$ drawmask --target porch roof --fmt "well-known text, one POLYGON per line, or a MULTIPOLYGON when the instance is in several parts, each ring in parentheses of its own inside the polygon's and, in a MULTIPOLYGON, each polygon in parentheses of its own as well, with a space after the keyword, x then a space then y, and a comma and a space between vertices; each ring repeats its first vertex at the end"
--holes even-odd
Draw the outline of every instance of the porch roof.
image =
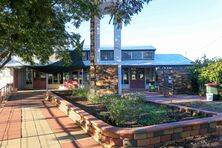
POLYGON ((68 65, 66 65, 63 59, 58 61, 44 66, 45 65, 31 66, 27 66, 29 67, 36 70, 46 73, 59 73, 66 72, 76 69, 84 69, 89 67, 90 66, 86 65, 85 64, 82 60, 81 53, 80 55, 77 51, 73 50, 74 51, 70 51, 71 61, 72 62, 68 65))

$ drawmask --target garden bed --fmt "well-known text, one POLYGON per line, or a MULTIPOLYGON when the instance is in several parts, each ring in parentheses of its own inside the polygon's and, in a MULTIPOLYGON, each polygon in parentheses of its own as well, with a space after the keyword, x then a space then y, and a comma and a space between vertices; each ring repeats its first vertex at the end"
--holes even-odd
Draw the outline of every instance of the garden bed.
MULTIPOLYGON (((74 122, 80 126, 86 131, 97 141, 104 145, 104 147, 162 147, 176 147, 179 145, 184 145, 183 143, 190 139, 191 141, 197 137, 208 136, 207 142, 208 140, 213 141, 209 136, 215 136, 222 135, 222 117, 219 115, 212 112, 207 112, 199 110, 192 110, 192 108, 176 105, 170 105, 170 108, 176 108, 181 111, 189 111, 189 110, 195 114, 201 113, 207 116, 213 116, 211 117, 201 118, 189 120, 175 122, 165 123, 154 125, 139 127, 128 128, 122 127, 118 127, 108 124, 103 121, 92 115, 86 111, 67 101, 55 94, 51 92, 47 92, 46 99, 55 105, 62 111, 70 117, 74 122)), ((161 106, 167 106, 167 104, 162 104, 161 102, 161 106)))
MULTIPOLYGON (((76 106, 82 109, 91 114, 97 118, 102 120, 107 123, 114 126, 123 127, 137 127, 148 126, 158 124, 173 122, 188 120, 189 120, 206 117, 211 116, 211 115, 200 113, 195 113, 192 111, 188 110, 186 111, 180 110, 177 108, 164 105, 156 104, 152 102, 142 102, 138 104, 136 105, 138 106, 133 106, 132 111, 138 110, 137 116, 133 119, 137 119, 135 120, 131 120, 132 117, 129 117, 129 120, 124 123, 119 125, 117 124, 110 118, 108 110, 100 103, 92 103, 89 101, 84 97, 77 97, 70 95, 72 94, 67 94, 56 92, 57 95, 76 106)), ((130 116, 131 114, 128 115, 130 116)))

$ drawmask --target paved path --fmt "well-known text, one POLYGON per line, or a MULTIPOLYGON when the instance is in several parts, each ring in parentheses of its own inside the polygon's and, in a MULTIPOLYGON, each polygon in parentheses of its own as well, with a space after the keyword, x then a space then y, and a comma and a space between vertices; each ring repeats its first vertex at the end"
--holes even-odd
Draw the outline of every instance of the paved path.
POLYGON ((15 95, 8 101, 4 107, 0 109, 0 148, 40 148, 38 147, 47 148, 49 147, 54 148, 58 148, 62 147, 67 148, 79 147, 88 148, 86 147, 92 148, 103 147, 95 141, 85 132, 79 127, 67 116, 56 107, 52 105, 48 102, 43 100, 42 92, 23 92, 15 95))
POLYGON ((172 97, 165 97, 161 94, 154 92, 147 92, 145 93, 146 99, 147 101, 151 101, 163 103, 173 103, 186 102, 201 101, 206 101, 206 98, 202 96, 194 95, 189 95, 185 94, 175 95, 172 97))
POLYGON ((206 98, 202 96, 194 95, 187 95, 185 94, 175 95, 172 97, 166 97, 162 94, 160 94, 157 92, 140 91, 126 91, 122 92, 125 94, 129 94, 133 93, 137 94, 141 94, 145 96, 145 100, 150 101, 162 103, 175 103, 184 102, 201 101, 206 101, 206 98))

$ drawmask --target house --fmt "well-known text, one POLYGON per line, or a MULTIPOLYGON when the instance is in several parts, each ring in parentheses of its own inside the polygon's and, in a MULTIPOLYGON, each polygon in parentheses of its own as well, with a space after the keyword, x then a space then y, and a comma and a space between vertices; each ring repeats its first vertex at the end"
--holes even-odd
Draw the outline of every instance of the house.
MULTIPOLYGON (((95 90, 97 94, 114 93, 122 94, 122 90, 139 90, 158 91, 165 94, 170 95, 177 93, 187 93, 191 88, 186 69, 192 65, 192 61, 179 54, 156 54, 156 48, 152 46, 137 46, 121 47, 121 26, 114 25, 114 47, 100 47, 100 21, 96 16, 90 20, 90 36, 91 40, 90 45, 91 48, 84 48, 81 54, 74 50, 70 52, 72 61, 69 66, 65 66, 63 60, 58 61, 47 65, 31 66, 26 64, 20 65, 18 67, 7 64, 6 67, 10 69, 11 75, 14 85, 18 89, 70 89, 86 87, 89 85, 91 90, 95 90)), ((4 79, 4 76, 0 76, 0 79, 4 79)))
MULTIPOLYGON (((156 54, 156 49, 152 46, 133 46, 129 47, 122 47, 119 57, 121 59, 119 63, 115 62, 114 49, 109 47, 100 48, 100 57, 96 59, 98 63, 104 67, 102 69, 98 68, 96 73, 97 77, 96 85, 100 93, 107 92, 118 92, 118 71, 117 64, 121 65, 121 84, 122 90, 140 90, 157 91, 158 87, 160 92, 165 88, 174 89, 174 93, 183 93, 189 90, 189 81, 187 77, 186 68, 192 65, 192 61, 179 54, 156 54)), ((10 75, 7 75, 7 79, 14 83, 15 87, 18 89, 68 89, 88 87, 90 80, 89 72, 90 70, 90 48, 84 48, 81 54, 78 53, 74 50, 70 52, 72 62, 70 66, 65 66, 62 60, 47 65, 33 66, 22 64, 15 60, 11 60, 6 66, 5 70, 8 69, 10 75)), ((6 75, 0 75, 0 79, 6 79, 6 75)))

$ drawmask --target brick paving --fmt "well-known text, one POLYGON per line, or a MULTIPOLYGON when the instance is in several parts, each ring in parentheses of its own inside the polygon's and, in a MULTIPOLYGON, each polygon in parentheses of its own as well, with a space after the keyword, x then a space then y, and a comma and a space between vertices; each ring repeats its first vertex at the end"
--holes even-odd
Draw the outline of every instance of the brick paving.
POLYGON ((0 111, 0 147, 3 148, 39 148, 39 147, 46 148, 50 147, 54 148, 58 148, 62 147, 67 148, 75 148, 80 147, 87 148, 87 147, 91 148, 103 147, 99 144, 91 137, 78 126, 67 116, 56 107, 48 102, 43 100, 43 92, 28 92, 21 92, 14 95, 11 98, 0 111))
POLYGON ((174 103, 185 102, 202 101, 206 101, 206 98, 202 96, 194 95, 189 95, 185 94, 175 95, 172 97, 166 97, 162 94, 160 94, 157 92, 141 91, 129 90, 131 91, 127 90, 125 90, 124 89, 123 94, 140 94, 145 95, 145 100, 150 101, 162 103, 174 103))

